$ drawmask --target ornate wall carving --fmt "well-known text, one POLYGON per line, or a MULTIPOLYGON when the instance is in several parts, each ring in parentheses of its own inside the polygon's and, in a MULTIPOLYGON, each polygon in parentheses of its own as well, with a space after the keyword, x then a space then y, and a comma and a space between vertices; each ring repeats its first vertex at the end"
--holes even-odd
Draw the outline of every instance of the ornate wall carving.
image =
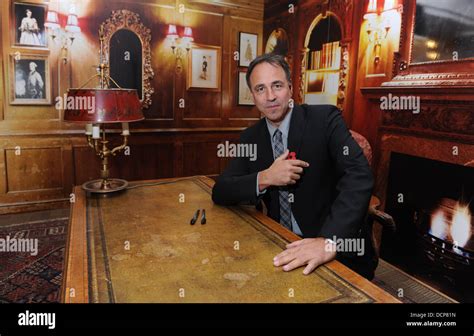
POLYGON ((414 74, 398 75, 394 77, 392 81, 383 83, 382 86, 389 87, 397 87, 404 86, 402 87, 423 86, 441 86, 439 85, 448 86, 474 86, 474 73, 421 73, 419 74, 414 74))
POLYGON ((440 132, 474 135, 474 104, 473 102, 455 102, 427 101, 421 101, 420 113, 415 114, 410 111, 402 111, 398 110, 394 111, 387 110, 382 112, 382 125, 387 126, 391 126, 414 129, 430 130, 440 132))

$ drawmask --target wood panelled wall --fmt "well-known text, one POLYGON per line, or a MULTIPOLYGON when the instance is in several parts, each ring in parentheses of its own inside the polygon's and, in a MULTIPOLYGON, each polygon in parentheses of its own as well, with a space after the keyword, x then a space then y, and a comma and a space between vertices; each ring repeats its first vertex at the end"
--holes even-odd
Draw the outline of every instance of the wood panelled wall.
MULTIPOLYGON (((415 64, 410 63, 415 18, 416 0, 396 0, 392 3, 397 10, 390 14, 390 28, 382 39, 379 48, 379 60, 375 62, 376 50, 369 36, 368 21, 364 19, 370 0, 302 0, 295 3, 294 10, 289 11, 290 2, 283 0, 276 0, 266 3, 264 21, 264 40, 277 28, 284 28, 290 37, 288 58, 292 63, 294 89, 299 88, 301 80, 302 56, 304 52, 304 39, 312 21, 326 12, 339 13, 345 12, 351 15, 338 15, 341 19, 344 34, 342 43, 349 44, 349 55, 348 74, 343 115, 348 127, 364 135, 372 146, 373 152, 372 168, 376 179, 375 193, 384 203, 387 183, 390 152, 394 150, 438 160, 442 160, 439 153, 443 151, 448 152, 455 145, 464 152, 454 159, 450 158, 444 161, 472 166, 473 141, 472 112, 472 93, 474 89, 474 63, 472 58, 462 60, 426 62, 415 64), (417 114, 396 109, 391 111, 381 109, 380 98, 387 95, 420 97, 421 102, 421 112, 417 114), (404 144, 394 145, 400 141, 404 144)), ((379 11, 384 4, 384 1, 378 1, 379 11)), ((298 99, 297 90, 293 97, 298 99)))
MULTIPOLYGON (((16 28, 12 16, 13 1, 1 1, 0 37, 0 213, 57 206, 58 202, 65 204, 73 186, 99 176, 99 161, 87 146, 82 128, 62 121, 62 112, 55 109, 55 105, 41 106, 13 106, 8 102, 12 83, 10 57, 18 50, 22 55, 33 54, 47 55, 50 64, 52 103, 57 95, 63 95, 69 87, 78 87, 94 74, 94 67, 98 62, 99 41, 98 28, 110 15, 113 10, 126 9, 139 14, 143 24, 151 29, 152 40, 151 44, 154 94, 152 106, 144 111, 147 120, 130 125, 132 135, 130 139, 131 155, 116 157, 112 163, 112 175, 130 180, 220 173, 229 160, 217 157, 217 145, 226 140, 237 141, 241 130, 256 122, 261 115, 254 107, 238 106, 236 100, 239 68, 233 54, 238 50, 238 32, 258 33, 258 50, 263 50, 263 0, 207 3, 203 1, 137 0, 83 0, 75 2, 82 32, 78 35, 69 51, 69 61, 64 65, 60 58, 60 46, 50 40, 48 49, 31 49, 14 46, 11 35, 16 28), (183 72, 175 72, 175 58, 165 37, 168 23, 192 27, 195 43, 220 46, 222 51, 221 92, 187 91, 186 86, 187 58, 183 60, 183 72), (186 107, 180 108, 178 102, 183 97, 186 107), (184 12, 180 13, 178 5, 184 5, 184 12)), ((48 5, 55 9, 59 8, 62 20, 66 17, 71 0, 54 0, 48 5)), ((111 129, 111 141, 120 141, 117 130, 111 129)), ((28 0, 27 3, 45 3, 40 0, 28 0)))
MULTIPOLYGON (((349 55, 347 74, 345 80, 346 87, 342 106, 344 119, 351 128, 355 111, 354 102, 354 97, 359 60, 359 35, 364 1, 342 0, 333 0, 329 2, 325 0, 304 0, 296 2, 294 7, 290 9, 288 1, 281 0, 272 2, 265 6, 264 27, 264 39, 268 38, 272 31, 277 28, 282 28, 287 31, 289 38, 289 48, 288 59, 292 67, 294 97, 298 102, 302 102, 302 94, 298 92, 303 80, 302 73, 305 38, 315 20, 329 14, 335 15, 340 21, 342 36, 341 45, 347 46, 347 51, 349 55)), ((362 134, 366 135, 363 129, 358 129, 362 134)))
MULTIPOLYGON (((367 138, 376 155, 378 148, 378 131, 381 115, 370 111, 368 98, 361 91, 362 87, 377 87, 393 78, 394 56, 399 49, 401 21, 393 20, 391 29, 382 43, 380 61, 374 66, 374 50, 368 40, 366 27, 367 23, 363 18, 368 6, 368 0, 303 0, 296 2, 293 11, 289 10, 289 1, 282 0, 269 2, 265 7, 264 26, 264 39, 267 39, 273 30, 280 27, 286 30, 290 39, 288 59, 292 62, 293 76, 294 97, 299 102, 298 91, 302 79, 302 60, 304 52, 304 43, 306 35, 313 21, 317 18, 329 13, 335 14, 340 20, 343 37, 341 44, 347 45, 349 56, 343 107, 343 116, 348 127, 358 132, 367 138)), ((399 0, 394 3, 406 5, 410 0, 399 0)), ((377 160, 373 163, 374 169, 377 160)))

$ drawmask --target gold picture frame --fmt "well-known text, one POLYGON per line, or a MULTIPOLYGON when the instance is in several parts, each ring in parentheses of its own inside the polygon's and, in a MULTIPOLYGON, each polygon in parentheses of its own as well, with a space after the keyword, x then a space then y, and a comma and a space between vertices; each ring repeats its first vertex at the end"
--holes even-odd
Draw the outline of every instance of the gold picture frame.
POLYGON ((10 30, 12 42, 13 45, 18 48, 26 48, 42 50, 48 50, 48 37, 45 26, 46 18, 46 14, 48 11, 48 4, 14 1, 11 7, 11 20, 13 28, 10 30), (26 11, 30 11, 29 15, 26 11))
POLYGON ((200 44, 193 44, 193 48, 189 51, 188 58, 187 85, 187 90, 207 91, 220 92, 221 90, 221 47, 217 46, 204 45, 200 44))
POLYGON ((48 55, 15 53, 10 55, 9 65, 10 69, 9 74, 9 79, 10 105, 51 105, 51 92, 50 67, 48 55))
POLYGON ((253 59, 257 58, 258 52, 258 34, 252 33, 243 32, 239 32, 239 67, 248 67, 253 59))
MULTIPOLYGON (((151 50, 151 29, 145 26, 142 22, 139 14, 125 9, 113 10, 110 17, 100 25, 100 34, 103 34, 104 42, 104 55, 110 66, 106 71, 106 75, 112 77, 120 82, 120 78, 117 77, 118 74, 113 72, 114 66, 111 57, 111 43, 114 39, 114 35, 124 32, 131 32, 134 37, 139 40, 141 45, 140 60, 141 66, 139 73, 142 83, 141 88, 127 87, 133 89, 137 89, 137 93, 141 91, 140 101, 144 109, 149 108, 152 104, 152 97, 155 91, 153 85, 152 80, 154 76, 154 72, 152 67, 151 50)), ((122 43, 127 43, 130 39, 125 37, 122 43)), ((129 47, 132 48, 131 44, 129 47)))

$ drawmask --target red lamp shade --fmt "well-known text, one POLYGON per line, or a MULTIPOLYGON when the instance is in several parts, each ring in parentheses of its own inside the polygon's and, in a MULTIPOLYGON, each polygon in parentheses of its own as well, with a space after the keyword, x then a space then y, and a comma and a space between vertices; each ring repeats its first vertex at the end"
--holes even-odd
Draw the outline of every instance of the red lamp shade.
POLYGON ((176 25, 171 25, 171 23, 168 27, 167 39, 168 38, 175 39, 179 37, 177 32, 177 28, 176 25))
POLYGON ((395 0, 385 0, 384 7, 384 11, 386 11, 391 10, 396 8, 395 4, 395 0))
POLYGON ((47 19, 44 25, 46 27, 55 30, 53 29, 58 29, 60 28, 58 16, 58 13, 54 11, 48 11, 47 15, 47 19))
POLYGON ((369 0, 367 11, 366 13, 370 14, 373 13, 377 13, 377 0, 369 0))
POLYGON ((185 27, 184 30, 183 39, 184 39, 191 42, 191 41, 195 40, 193 38, 192 28, 188 27, 185 27))
POLYGON ((367 11, 364 15, 363 18, 366 20, 373 21, 377 16, 378 15, 377 10, 377 0, 369 0, 367 11))
POLYGON ((78 23, 78 19, 77 15, 73 14, 70 14, 68 15, 67 24, 65 28, 67 32, 76 33, 81 32, 81 28, 80 28, 78 23))
POLYGON ((139 121, 144 119, 142 112, 141 104, 138 97, 136 89, 86 89, 69 89, 66 100, 64 103, 65 109, 64 116, 64 120, 69 122, 90 123, 106 123, 129 122, 139 121))

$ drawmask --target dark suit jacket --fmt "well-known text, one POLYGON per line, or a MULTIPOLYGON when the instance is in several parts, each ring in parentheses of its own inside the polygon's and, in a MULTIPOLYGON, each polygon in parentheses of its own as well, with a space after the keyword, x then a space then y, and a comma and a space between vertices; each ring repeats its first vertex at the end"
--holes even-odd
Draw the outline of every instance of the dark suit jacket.
MULTIPOLYGON (((370 229, 364 225, 373 185, 372 173, 364 154, 349 132, 338 109, 330 105, 295 105, 291 118, 288 139, 288 150, 296 152, 296 158, 306 161, 310 164, 296 184, 288 187, 288 191, 294 195, 294 201, 291 205, 292 212, 305 238, 311 237, 338 238, 355 238, 368 237, 370 229)), ((263 196, 257 197, 256 193, 257 173, 270 167, 274 160, 270 137, 265 119, 261 119, 259 122, 243 131, 240 138, 240 143, 257 144, 257 161, 252 161, 247 158, 234 158, 223 173, 218 178, 213 188, 212 199, 218 205, 234 205, 242 202, 257 204, 261 197, 267 208, 269 216, 279 223, 279 198, 278 187, 270 187, 263 196)), ((365 246, 373 255, 373 250, 368 239, 365 246)), ((353 259, 354 255, 345 254, 353 259)))

